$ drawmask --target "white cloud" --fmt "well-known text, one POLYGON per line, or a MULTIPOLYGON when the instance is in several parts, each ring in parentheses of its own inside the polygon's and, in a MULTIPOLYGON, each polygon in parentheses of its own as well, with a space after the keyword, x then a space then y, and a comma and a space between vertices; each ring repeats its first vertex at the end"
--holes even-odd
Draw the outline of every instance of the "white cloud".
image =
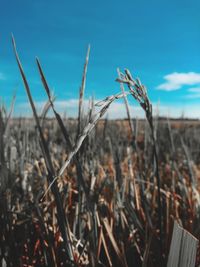
POLYGON ((157 89, 161 90, 170 91, 177 90, 181 88, 182 86, 187 85, 196 85, 200 84, 200 73, 191 72, 185 73, 181 73, 175 72, 164 76, 164 78, 166 82, 161 84, 158 87, 157 85, 157 89))

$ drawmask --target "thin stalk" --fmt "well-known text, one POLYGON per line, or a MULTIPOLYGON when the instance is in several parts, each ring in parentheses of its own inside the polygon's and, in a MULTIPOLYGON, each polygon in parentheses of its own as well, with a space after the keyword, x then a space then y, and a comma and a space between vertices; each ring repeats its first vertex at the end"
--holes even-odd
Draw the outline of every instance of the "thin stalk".
MULTIPOLYGON (((45 140, 37 113, 34 102, 32 98, 31 92, 20 60, 17 51, 15 41, 13 36, 12 35, 12 39, 14 51, 16 59, 25 88, 34 116, 36 123, 38 129, 40 134, 41 144, 42 151, 44 155, 45 161, 47 167, 48 173, 47 177, 50 184, 51 184, 54 179, 52 178, 56 175, 55 174, 48 147, 45 140)), ((74 257, 70 238, 69 227, 67 219, 65 215, 64 208, 63 210, 61 199, 58 188, 57 183, 53 183, 52 189, 52 193, 54 194, 57 208, 58 216, 58 223, 62 237, 64 241, 64 245, 69 258, 71 262, 74 262, 74 257)))
POLYGON ((88 65, 89 59, 90 49, 90 45, 88 45, 88 46, 85 62, 83 72, 82 81, 79 94, 79 105, 78 118, 78 122, 77 137, 77 139, 81 131, 81 121, 83 114, 82 115, 83 111, 83 104, 85 88, 86 81, 86 77, 88 65))
POLYGON ((160 182, 161 180, 159 171, 158 154, 157 150, 156 141, 154 134, 154 128, 153 121, 152 119, 149 123, 151 129, 152 135, 153 144, 154 156, 156 169, 155 171, 156 175, 156 179, 158 191, 158 196, 157 200, 158 208, 158 225, 160 238, 159 242, 160 242, 159 250, 160 248, 160 262, 162 267, 163 255, 163 241, 162 234, 163 236, 162 221, 162 210, 161 193, 161 186, 160 182))

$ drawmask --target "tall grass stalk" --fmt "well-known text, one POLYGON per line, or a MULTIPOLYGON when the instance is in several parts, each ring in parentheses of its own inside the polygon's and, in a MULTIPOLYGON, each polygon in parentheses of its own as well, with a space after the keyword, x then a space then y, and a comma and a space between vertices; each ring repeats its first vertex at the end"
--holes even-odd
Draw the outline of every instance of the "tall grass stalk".
POLYGON ((135 80, 128 69, 125 69, 125 74, 121 73, 119 73, 120 78, 116 78, 118 82, 123 83, 127 85, 131 94, 140 105, 144 111, 151 130, 153 144, 154 150, 154 154, 156 166, 156 176, 158 191, 158 196, 157 200, 158 208, 158 226, 159 230, 160 248, 160 259, 164 258, 163 257, 162 252, 163 254, 163 247, 162 249, 163 244, 162 237, 163 233, 162 226, 162 213, 161 190, 161 184, 159 170, 159 165, 157 147, 154 130, 153 115, 152 109, 152 105, 149 99, 146 88, 137 77, 135 80))
MULTIPOLYGON (((18 55, 14 38, 12 35, 12 39, 14 51, 19 69, 22 77, 29 101, 31 105, 36 123, 38 129, 40 134, 42 150, 46 161, 46 167, 47 165, 49 183, 52 183, 55 174, 53 166, 47 145, 41 128, 39 119, 31 94, 30 88, 23 70, 23 68, 18 55)), ((57 207, 58 217, 58 221, 63 240, 65 241, 64 243, 68 259, 72 264, 74 261, 74 257, 71 242, 69 228, 68 222, 63 209, 61 200, 58 188, 56 183, 53 183, 52 190, 53 194, 54 194, 57 207)))

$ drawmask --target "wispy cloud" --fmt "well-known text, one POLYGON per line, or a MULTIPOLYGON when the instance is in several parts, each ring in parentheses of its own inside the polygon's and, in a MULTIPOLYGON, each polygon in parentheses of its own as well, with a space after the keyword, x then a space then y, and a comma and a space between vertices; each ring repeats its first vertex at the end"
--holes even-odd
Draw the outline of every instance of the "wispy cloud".
MULTIPOLYGON (((73 108, 71 109, 76 108, 78 107, 79 100, 77 99, 70 99, 68 100, 56 100, 55 103, 54 102, 56 108, 60 110, 70 108, 68 109, 73 108)), ((45 101, 35 101, 34 103, 37 109, 42 109, 46 103, 45 101)), ((30 106, 31 105, 27 102, 21 102, 23 103, 19 103, 18 106, 21 109, 25 108, 29 108, 30 106)), ((85 103, 85 105, 87 105, 89 101, 90 100, 86 100, 85 103)))
POLYGON ((165 82, 156 87, 160 90, 170 91, 177 90, 186 85, 196 85, 200 84, 200 73, 191 72, 185 73, 181 73, 175 72, 164 76, 164 78, 165 82))
POLYGON ((185 118, 196 118, 196 119, 200 118, 200 114, 199 105, 197 104, 185 104, 187 105, 182 106, 184 105, 161 105, 159 110, 160 110, 159 114, 161 115, 159 116, 168 116, 172 118, 179 118, 183 116, 183 113, 185 118))
MULTIPOLYGON (((164 116, 168 116, 174 118, 180 118, 184 114, 188 118, 200 118, 200 110, 198 105, 190 104, 186 104, 185 106, 179 105, 168 105, 160 103, 153 103, 153 111, 154 115, 164 116)), ((55 106, 57 111, 62 115, 66 112, 68 117, 77 117, 78 111, 78 105, 79 99, 70 99, 68 100, 61 100, 55 101, 55 106)), ((110 119, 122 119, 127 118, 126 110, 123 101, 113 102, 110 107, 107 113, 106 113, 110 119)), ((31 116, 31 109, 29 103, 25 102, 17 105, 15 109, 15 115, 26 114, 27 117, 31 116)), ((139 117, 137 118, 143 118, 146 116, 140 106, 132 104, 130 100, 130 113, 133 118, 139 117)), ((34 102, 40 114, 40 112, 45 103, 43 100, 38 102, 34 102)), ((90 101, 86 98, 84 106, 86 112, 90 101)), ((49 112, 49 116, 53 116, 53 112, 49 112)), ((189 88, 192 90, 195 88, 189 88)), ((98 102, 99 100, 95 100, 98 102)))
POLYGON ((200 87, 191 87, 193 88, 189 88, 188 91, 194 93, 200 93, 200 87))
POLYGON ((6 79, 5 75, 1 72, 0 73, 0 80, 5 80, 6 79))
MULTIPOLYGON (((61 114, 65 112, 67 113, 69 117, 77 117, 78 111, 78 109, 79 99, 70 99, 68 100, 61 100, 55 101, 55 107, 57 111, 61 114)), ((107 113, 108 117, 112 119, 122 118, 126 118, 127 116, 125 106, 123 102, 123 101, 119 102, 113 102, 110 107, 107 113)), ((30 116, 31 112, 31 110, 30 106, 28 102, 22 102, 24 103, 19 103, 16 108, 16 112, 19 116, 19 114, 23 114, 23 111, 26 110, 28 116, 30 116), (29 110, 30 112, 27 111, 29 110)), ((142 109, 138 106, 136 106, 130 105, 130 111, 133 116, 140 117, 144 117, 144 115, 142 109)), ((38 111, 40 112, 44 106, 46 102, 44 101, 37 101, 36 100, 35 105, 38 111)), ((86 113, 88 111, 89 103, 89 99, 85 99, 84 104, 84 109, 86 113)), ((99 102, 101 100, 96 98, 95 102, 99 102)), ((48 114, 52 116, 52 113, 48 114)))
POLYGON ((200 87, 191 87, 193 88, 189 88, 187 91, 190 93, 188 95, 187 93, 184 97, 184 98, 195 99, 200 98, 200 87))
MULTIPOLYGON (((121 102, 113 102, 110 106, 107 112, 108 117, 112 119, 116 119, 118 118, 122 119, 127 117, 126 109, 124 104, 123 101, 119 101, 121 102)), ((64 108, 70 113, 70 111, 73 112, 75 111, 75 116, 77 116, 78 105, 79 101, 78 99, 71 99, 67 101, 58 101, 58 103, 55 103, 55 106, 60 110, 64 108)), ((144 114, 142 110, 139 106, 135 106, 131 105, 129 106, 130 110, 130 113, 134 116, 140 117, 144 117, 144 114)), ((86 112, 89 106, 89 101, 87 98, 84 102, 84 109, 86 112)), ((94 101, 97 102, 101 101, 101 99, 98 99, 94 101)))

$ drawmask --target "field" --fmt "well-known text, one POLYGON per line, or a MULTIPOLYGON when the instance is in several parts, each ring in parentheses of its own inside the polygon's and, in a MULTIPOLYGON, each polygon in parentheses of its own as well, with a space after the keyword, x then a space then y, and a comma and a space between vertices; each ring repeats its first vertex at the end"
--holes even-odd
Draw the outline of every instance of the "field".
MULTIPOLYGON (((174 222, 176 221, 185 229, 198 239, 200 234, 199 220, 200 214, 200 120, 175 120, 153 116, 152 106, 145 87, 138 79, 134 79, 127 69, 123 75, 118 69, 118 79, 121 90, 119 94, 110 96, 97 103, 91 100, 87 112, 83 112, 84 95, 89 49, 86 58, 80 90, 78 118, 72 119, 60 116, 56 111, 54 105, 55 100, 51 93, 39 61, 36 61, 40 76, 47 95, 47 102, 40 115, 36 109, 27 80, 17 53, 15 43, 13 38, 14 52, 33 114, 33 118, 12 118, 13 104, 9 113, 2 104, 0 110, 0 218, 0 266, 26 267, 43 266, 135 266, 149 267, 166 266, 168 258, 174 222), (112 102, 123 97, 127 113, 127 120, 109 120, 104 117, 112 102), (128 94, 139 103, 146 117, 145 121, 132 119, 134 114, 130 114, 127 98, 128 94), (55 118, 50 118, 46 115, 51 108, 55 118), (124 87, 128 87, 128 93, 124 87)), ((192 257, 196 259, 196 267, 200 264, 198 253, 192 257)))
MULTIPOLYGON (((133 140, 130 134, 128 121, 117 121, 101 120, 85 140, 76 157, 65 171, 62 177, 56 181, 58 192, 57 196, 49 190, 44 197, 48 184, 48 172, 33 119, 11 119, 6 129, 6 133, 1 141, 1 169, 1 216, 0 229, 1 259, 7 262, 7 266, 74 266, 87 266, 88 262, 94 266, 129 266, 159 266, 159 243, 157 193, 155 178, 155 166, 152 159, 153 155, 153 146, 148 124, 143 120, 133 121, 136 134, 133 140), (58 197, 63 210, 59 212, 56 198, 58 197), (70 249, 71 248, 74 263, 70 263, 70 249), (64 223, 65 231, 61 230, 64 223)), ((199 223, 199 183, 200 173, 199 150, 200 121, 172 121, 155 119, 158 149, 159 169, 161 181, 162 221, 163 230, 162 235, 163 254, 165 261, 168 254, 174 218, 197 238, 200 232, 199 223)), ((49 150, 54 171, 58 171, 71 151, 55 119, 47 119, 43 122, 42 129, 49 150)), ((72 143, 76 142, 77 120, 63 119, 72 143)))

